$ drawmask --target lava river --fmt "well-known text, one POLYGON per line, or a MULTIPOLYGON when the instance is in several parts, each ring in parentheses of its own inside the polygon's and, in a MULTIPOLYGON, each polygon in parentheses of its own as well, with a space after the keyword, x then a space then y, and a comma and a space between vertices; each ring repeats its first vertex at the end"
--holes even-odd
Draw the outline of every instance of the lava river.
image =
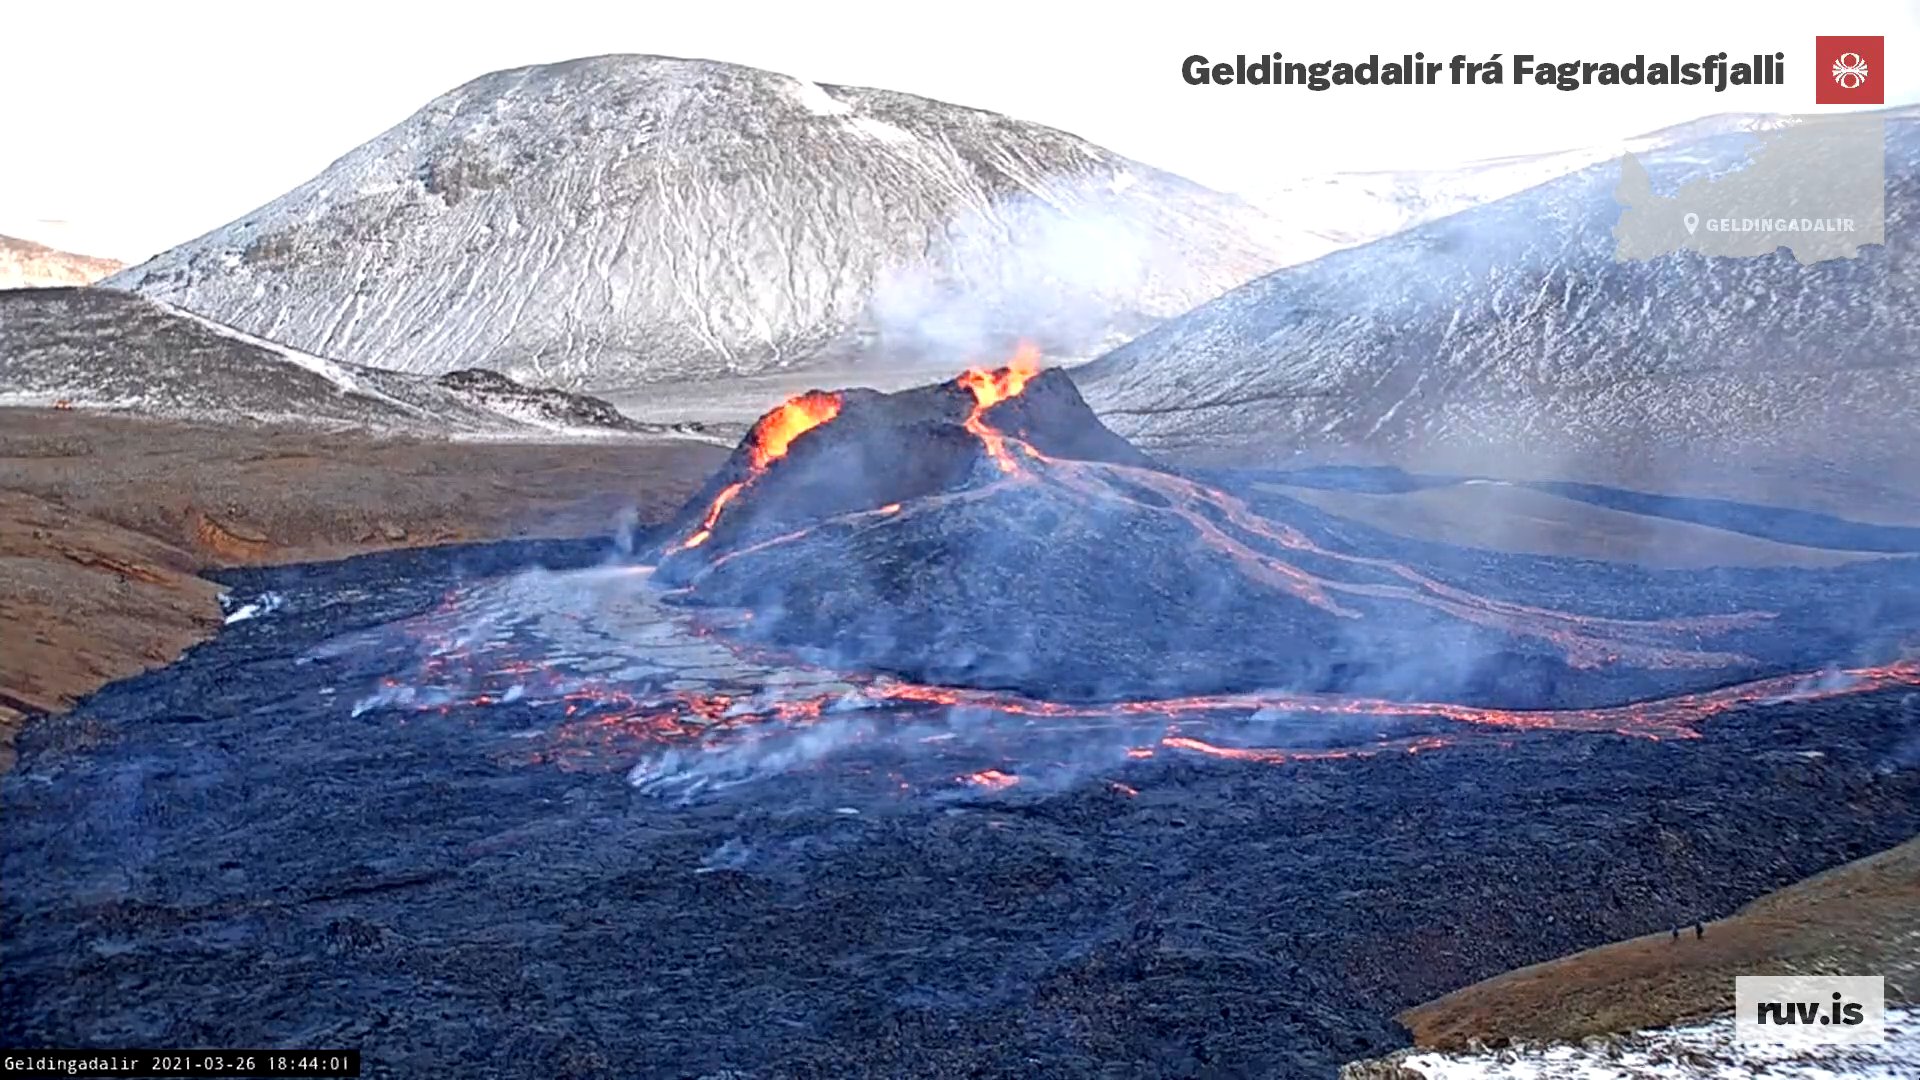
MULTIPOLYGON (((869 671, 841 670, 806 655, 750 642, 754 612, 686 605, 684 591, 656 585, 652 566, 611 565, 591 570, 522 573, 462 588, 427 615, 330 643, 324 650, 387 649, 393 674, 356 703, 355 715, 424 713, 473 719, 492 706, 514 704, 520 726, 501 734, 501 755, 535 764, 623 772, 643 790, 690 795, 785 772, 842 767, 864 771, 891 789, 971 788, 989 791, 1105 778, 1119 790, 1134 790, 1119 778, 1142 759, 1179 755, 1274 763, 1437 750, 1466 739, 1503 740, 1537 732, 1600 733, 1649 739, 1694 739, 1705 721, 1728 710, 1920 684, 1920 659, 1778 676, 1665 698, 1584 709, 1518 710, 1284 689, 1087 703, 909 681, 869 671)), ((1718 669, 1742 659, 1714 639, 1775 617, 1763 611, 1649 620, 1587 616, 1480 596, 1392 560, 1332 550, 1221 491, 1154 469, 1053 458, 985 419, 989 407, 1021 393, 1036 367, 1024 354, 1006 369, 969 371, 957 381, 977 398, 964 427, 982 443, 996 475, 964 490, 863 509, 837 517, 872 523, 925 511, 927 501, 978 498, 997 484, 1057 484, 1090 501, 1140 500, 1142 491, 1251 576, 1334 615, 1353 616, 1356 597, 1393 597, 1557 647, 1571 665, 1718 669), (1316 573, 1271 554, 1278 548, 1363 572, 1349 579, 1316 573)), ((714 495, 700 524, 666 549, 684 553, 709 541, 717 521, 810 430, 835 421, 842 399, 818 392, 796 398, 763 418, 750 435, 748 472, 714 495)), ((803 528, 716 556, 719 562, 803 537, 803 528)))

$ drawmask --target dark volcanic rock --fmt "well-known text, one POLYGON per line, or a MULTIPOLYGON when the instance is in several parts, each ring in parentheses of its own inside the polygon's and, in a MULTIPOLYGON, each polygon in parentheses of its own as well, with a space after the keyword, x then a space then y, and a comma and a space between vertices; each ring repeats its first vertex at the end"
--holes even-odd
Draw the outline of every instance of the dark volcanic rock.
POLYGON ((642 427, 603 399, 552 388, 530 387, 498 372, 482 368, 473 368, 449 372, 436 378, 434 382, 468 399, 502 414, 565 427, 639 431, 642 427))
MULTIPOLYGON (((279 613, 236 625, 174 667, 121 684, 22 733, 20 765, 0 786, 0 1044, 11 1046, 351 1046, 363 1050, 367 1076, 1320 1077, 1402 1041, 1393 1013, 1479 978, 1571 951, 1725 913, 1772 888, 1908 838, 1920 824, 1920 774, 1896 762, 1915 734, 1900 693, 1746 708, 1715 719, 1701 740, 1668 741, 1528 732, 1455 750, 1276 766, 1164 758, 1127 765, 1130 798, 1093 779, 1070 790, 942 799, 875 792, 891 762, 783 777, 716 802, 671 806, 603 774, 525 764, 523 734, 557 711, 526 702, 455 706, 451 715, 348 714, 351 695, 394 670, 377 650, 315 655, 314 647, 344 632, 433 608, 447 592, 531 555, 506 546, 462 552, 424 551, 228 575, 243 599, 269 588, 287 597, 279 613)), ((592 562, 602 550, 547 548, 550 562, 592 562)))
MULTIPOLYGON (((926 682, 1017 691, 1051 699, 1102 699, 1271 689, 1427 697, 1505 707, 1585 706, 1732 682, 1807 656, 1768 612, 1699 606, 1683 587, 1641 594, 1641 606, 1602 615, 1481 595, 1361 545, 1323 540, 1241 498, 1158 467, 1099 423, 1063 373, 1052 371, 978 413, 968 379, 890 395, 864 391, 802 396, 813 410, 796 436, 787 411, 768 414, 704 491, 685 507, 654 552, 660 582, 683 588, 682 602, 753 609, 752 632, 767 641, 821 651, 834 664, 876 668, 926 682)), ((1887 594, 1872 635, 1920 620, 1920 593, 1911 582, 1887 594)))
MULTIPOLYGON (((662 580, 684 581, 722 554, 842 514, 873 509, 967 487, 992 466, 984 443, 964 426, 977 405, 975 396, 957 381, 888 394, 862 389, 811 392, 795 399, 831 402, 832 418, 798 434, 773 466, 762 471, 753 464, 762 435, 757 428, 665 530, 666 540, 654 554, 667 557, 661 569, 662 580), (727 502, 712 528, 712 541, 673 559, 676 543, 699 530, 714 500, 730 486, 752 480, 751 492, 727 502)), ((1037 374, 1023 393, 986 409, 980 418, 1050 456, 1145 466, 1149 459, 1098 423, 1065 373, 1055 370, 1037 374)))
POLYGON ((550 436, 560 431, 633 432, 648 430, 600 399, 526 386, 490 371, 457 371, 437 379, 369 367, 307 354, 161 302, 106 287, 0 290, 0 403, 119 410, 150 416, 222 423, 275 423, 332 428, 351 427, 431 435, 550 436))

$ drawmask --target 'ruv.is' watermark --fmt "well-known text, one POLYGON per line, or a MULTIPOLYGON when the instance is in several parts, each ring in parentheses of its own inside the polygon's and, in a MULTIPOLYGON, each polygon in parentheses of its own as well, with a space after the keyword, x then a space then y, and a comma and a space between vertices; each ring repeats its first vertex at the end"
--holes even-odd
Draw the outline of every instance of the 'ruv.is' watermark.
POLYGON ((1735 1034, 1739 1041, 1807 1045, 1858 1045, 1878 1043, 1885 1039, 1884 976, 1814 976, 1736 976, 1735 1034))

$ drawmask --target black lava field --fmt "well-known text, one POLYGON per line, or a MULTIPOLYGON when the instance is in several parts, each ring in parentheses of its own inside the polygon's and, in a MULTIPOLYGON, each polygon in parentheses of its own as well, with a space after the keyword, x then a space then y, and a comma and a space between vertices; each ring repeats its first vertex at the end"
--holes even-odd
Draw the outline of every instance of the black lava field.
POLYGON ((1097 425, 1064 378, 1009 369, 902 395, 825 395, 767 419, 680 517, 637 539, 431 549, 224 575, 236 616, 220 635, 168 668, 107 687, 68 714, 32 722, 0 790, 0 1040, 10 1045, 361 1047, 369 1074, 557 1077, 1318 1076, 1405 1042, 1392 1014, 1476 979, 1613 939, 1723 914, 1768 890, 1909 838, 1920 825, 1920 571, 1903 556, 1820 570, 1656 571, 1423 545, 1337 520, 1219 473, 1202 480, 1159 468, 1097 425))

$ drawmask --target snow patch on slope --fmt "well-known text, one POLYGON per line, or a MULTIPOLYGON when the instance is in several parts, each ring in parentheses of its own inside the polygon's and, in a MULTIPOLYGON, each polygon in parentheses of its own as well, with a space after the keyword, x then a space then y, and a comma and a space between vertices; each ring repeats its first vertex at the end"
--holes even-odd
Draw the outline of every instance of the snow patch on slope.
POLYGON ((496 373, 469 370, 435 379, 360 366, 320 357, 223 325, 177 307, 108 288, 36 289, 0 293, 0 405, 83 408, 216 423, 280 423, 322 428, 347 427, 443 436, 468 434, 514 437, 605 437, 680 433, 675 427, 639 425, 602 400, 521 385, 496 373))
MULTIPOLYGON (((284 605, 284 597, 277 593, 269 591, 261 594, 253 600, 236 608, 225 615, 222 623, 229 625, 248 620, 278 611, 284 605)), ((230 595, 222 593, 219 599, 223 609, 232 603, 230 595)))
POLYGON ((916 137, 902 128, 877 118, 861 116, 853 118, 847 122, 851 129, 861 134, 882 142, 898 144, 912 143, 916 137))
MULTIPOLYGON (((1114 430, 1151 450, 1219 464, 1286 465, 1300 455, 1442 471, 1589 479, 1647 490, 1731 468, 1754 474, 1815 463, 1829 474, 1872 478, 1911 454, 1912 420, 1920 389, 1920 261, 1905 237, 1920 218, 1920 120, 1890 115, 1887 124, 1886 244, 1862 247, 1858 257, 1801 266, 1785 252, 1757 258, 1712 258, 1684 251, 1641 262, 1616 259, 1618 164, 1601 164, 1504 199, 1256 280, 1157 326, 1075 373, 1084 394, 1114 430)), ((1747 162, 1754 141, 1745 133, 1729 131, 1641 158, 1661 188, 1747 162)), ((1781 498, 1790 503, 1796 480, 1780 480, 1781 498)))
POLYGON ((168 313, 195 323, 223 337, 249 345, 266 352, 279 359, 317 375, 331 383, 343 394, 357 394, 375 398, 397 409, 417 415, 426 415, 426 410, 393 397, 356 379, 345 366, 335 361, 297 350, 225 325, 163 301, 153 300, 155 306, 168 313))
POLYGON ((826 88, 815 82, 795 79, 792 88, 792 93, 795 99, 812 114, 823 116, 835 116, 851 114, 854 110, 850 105, 834 97, 826 88))
POLYGON ((1884 1043, 1857 1047, 1790 1047, 1736 1041, 1731 1016, 1696 1025, 1644 1031, 1616 1038, 1595 1038, 1577 1046, 1524 1047, 1464 1054, 1413 1052, 1393 1059, 1430 1080, 1686 1080, 1697 1077, 1766 1077, 1770 1080, 1833 1080, 1842 1076, 1867 1080, 1907 1080, 1920 1075, 1920 1009, 1890 1007, 1886 1013, 1887 1033, 1884 1043))

